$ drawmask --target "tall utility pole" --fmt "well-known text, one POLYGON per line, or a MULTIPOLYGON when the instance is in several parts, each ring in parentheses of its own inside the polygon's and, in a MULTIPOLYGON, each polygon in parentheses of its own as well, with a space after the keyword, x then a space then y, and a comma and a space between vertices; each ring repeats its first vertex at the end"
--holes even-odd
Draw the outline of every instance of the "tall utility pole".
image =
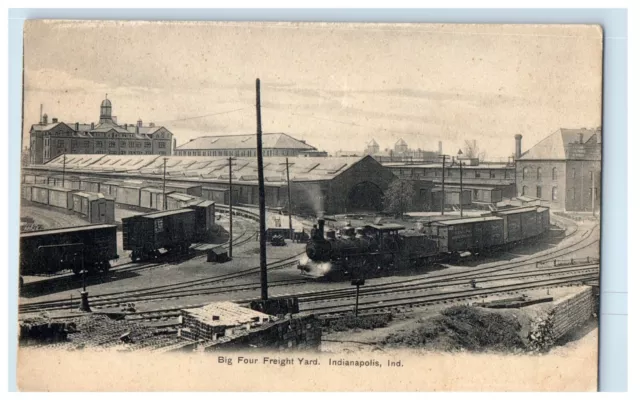
POLYGON ((62 187, 64 188, 65 179, 66 163, 66 152, 64 152, 63 155, 63 162, 62 179, 62 187))
POLYGON ((441 215, 444 215, 445 205, 445 161, 447 156, 445 155, 441 155, 442 159, 442 183, 441 204, 441 215))
POLYGON ((293 240, 292 215, 291 214, 291 189, 290 185, 289 168, 288 158, 286 158, 286 172, 287 182, 288 204, 288 214, 289 222, 290 240, 293 240))
POLYGON ((233 235, 233 223, 232 200, 233 189, 232 180, 232 157, 229 157, 228 161, 229 175, 229 196, 228 203, 229 211, 229 258, 232 258, 233 250, 233 241, 232 243, 233 238, 232 233, 233 235))
POLYGON ((260 229, 260 266, 261 288, 261 300, 268 300, 267 276, 266 241, 266 221, 264 177, 263 165, 262 142, 261 112, 260 101, 260 80, 256 78, 256 106, 257 128, 257 156, 258 172, 259 194, 260 229))
POLYGON ((459 196, 460 214, 461 219, 463 216, 463 171, 462 166, 463 168, 463 162, 460 160, 458 160, 459 164, 460 178, 460 191, 459 196))
POLYGON ((166 187, 166 169, 167 159, 165 156, 164 160, 163 177, 163 210, 167 210, 167 206, 166 187))
POLYGON ((596 198, 595 189, 595 176, 596 172, 594 170, 591 174, 591 183, 592 189, 591 188, 592 200, 592 213, 594 217, 596 215, 595 204, 595 196, 596 198))
POLYGON ((402 220, 404 216, 404 181, 402 180, 400 180, 401 189, 400 194, 400 208, 401 214, 400 216, 402 220))

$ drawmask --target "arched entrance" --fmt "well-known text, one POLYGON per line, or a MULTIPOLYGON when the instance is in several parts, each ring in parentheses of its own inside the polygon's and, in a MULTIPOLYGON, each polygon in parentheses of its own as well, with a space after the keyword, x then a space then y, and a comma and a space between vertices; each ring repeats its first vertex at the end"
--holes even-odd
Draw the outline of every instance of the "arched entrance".
POLYGON ((370 211, 381 211, 383 208, 383 192, 377 185, 371 182, 366 181, 357 184, 350 189, 347 199, 347 212, 370 211))

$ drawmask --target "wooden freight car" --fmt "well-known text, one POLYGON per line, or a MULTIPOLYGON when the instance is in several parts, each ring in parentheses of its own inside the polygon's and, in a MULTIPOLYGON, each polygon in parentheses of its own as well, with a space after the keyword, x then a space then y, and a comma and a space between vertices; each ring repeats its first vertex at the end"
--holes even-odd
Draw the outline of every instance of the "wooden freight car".
POLYGON ((77 274, 81 272, 84 262, 84 268, 88 271, 108 271, 110 267, 109 261, 118 258, 117 252, 116 225, 99 224, 67 228, 45 230, 20 234, 20 271, 21 275, 49 274, 69 269, 77 274))
POLYGON ((75 190, 57 187, 38 185, 33 185, 32 188, 31 201, 42 204, 62 209, 72 209, 72 195, 75 190))
POLYGON ((537 207, 526 207, 522 208, 516 208, 502 211, 498 211, 493 214, 504 219, 504 244, 510 244, 520 242, 536 236, 540 234, 540 230, 537 224, 537 207))
POLYGON ((474 252, 487 251, 490 249, 503 244, 503 222, 502 218, 491 216, 486 217, 479 217, 436 221, 429 224, 429 228, 430 234, 432 239, 437 240, 440 253, 446 253, 462 252, 469 251, 474 252))
POLYGON ((152 187, 145 187, 140 189, 140 207, 157 210, 164 210, 164 200, 165 196, 170 193, 163 192, 162 188, 152 187))
POLYGON ((179 209, 181 210, 162 211, 123 218, 123 250, 131 250, 131 260, 135 261, 157 257, 161 248, 171 252, 184 253, 188 252, 189 247, 195 240, 196 211, 190 209, 179 209))
POLYGON ((184 208, 188 207, 191 205, 196 204, 202 201, 202 199, 194 196, 182 193, 174 192, 166 195, 167 209, 172 210, 184 208))
POLYGON ((82 192, 74 192, 72 195, 72 205, 73 211, 82 215, 91 223, 104 223, 111 224, 115 222, 114 201, 111 199, 106 199, 102 193, 82 192))
POLYGON ((202 196, 202 186, 198 184, 194 184, 173 182, 166 182, 165 187, 166 192, 177 192, 199 197, 202 196))
POLYGON ((187 207, 194 210, 196 214, 195 218, 196 220, 196 234, 198 238, 205 238, 209 233, 213 232, 215 224, 215 203, 209 200, 205 200, 195 204, 193 204, 187 207))

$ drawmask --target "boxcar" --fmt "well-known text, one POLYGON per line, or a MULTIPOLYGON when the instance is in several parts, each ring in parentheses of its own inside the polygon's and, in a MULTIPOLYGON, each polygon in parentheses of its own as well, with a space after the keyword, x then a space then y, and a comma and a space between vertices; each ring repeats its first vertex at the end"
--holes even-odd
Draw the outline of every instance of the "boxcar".
POLYGON ((180 209, 182 210, 162 211, 123 218, 123 249, 132 251, 131 258, 135 261, 157 256, 160 249, 164 249, 168 251, 182 253, 187 252, 190 246, 195 240, 195 211, 190 209, 180 209))
POLYGON ((102 193, 80 192, 76 192, 72 194, 72 206, 74 211, 83 215, 90 223, 106 223, 110 224, 115 222, 114 204, 113 200, 106 199, 102 193))
POLYGON ((117 227, 113 225, 102 224, 77 227, 45 230, 20 234, 20 275, 48 274, 70 269, 77 274, 81 272, 83 263, 86 271, 108 271, 110 266, 109 261, 118 258, 117 252, 116 231, 117 227))
POLYGON ((184 208, 189 206, 193 204, 196 204, 202 201, 202 199, 197 197, 181 193, 174 192, 166 195, 167 207, 168 210, 172 210, 184 208))
POLYGON ((187 208, 193 209, 195 211, 195 215, 196 233, 199 237, 203 237, 213 230, 215 223, 215 203, 209 200, 205 200, 195 204, 191 205, 187 208))
POLYGON ((158 210, 164 210, 164 195, 170 192, 163 192, 162 188, 152 187, 145 187, 140 189, 140 207, 158 210))
MULTIPOLYGON (((102 178, 96 178, 92 177, 90 178, 85 178, 81 179, 80 186, 80 190, 97 193, 102 193, 101 188, 102 183, 106 182, 106 180, 102 178)), ((110 195, 109 192, 105 194, 110 195)))
POLYGON ((30 201, 32 200, 32 186, 28 184, 22 184, 21 187, 21 194, 22 198, 27 200, 30 201))
POLYGON ((68 189, 76 190, 80 190, 81 178, 77 176, 66 176, 59 186, 61 186, 68 189))
POLYGON ((134 206, 140 206, 140 192, 141 186, 134 184, 124 184, 124 183, 118 187, 116 195, 116 203, 134 206))
POLYGON ((50 204, 49 203, 49 191, 47 186, 34 185, 33 187, 32 185, 32 201, 38 203, 46 205, 50 204))
POLYGON ((536 232, 536 207, 525 207, 495 212, 496 215, 504 219, 504 243, 507 244, 521 241, 537 235, 536 232))
POLYGON ((503 219, 498 217, 490 216, 488 217, 482 217, 435 221, 430 224, 430 229, 431 237, 438 242, 440 251, 446 253, 470 251, 480 251, 501 245, 503 242, 503 219))
POLYGON ((61 187, 50 187, 48 190, 48 205, 63 209, 73 209, 73 204, 72 195, 75 191, 72 189, 68 189, 61 187))
POLYGON ((112 198, 117 198, 118 189, 123 183, 122 181, 114 180, 110 180, 101 183, 99 192, 103 193, 103 194, 112 198))
POLYGON ((548 231, 550 226, 549 209, 545 207, 537 207, 536 211, 537 217, 537 222, 538 234, 542 234, 548 231))
POLYGON ((165 188, 167 192, 177 192, 186 194, 194 196, 202 196, 202 186, 198 184, 181 183, 173 182, 166 182, 165 188))

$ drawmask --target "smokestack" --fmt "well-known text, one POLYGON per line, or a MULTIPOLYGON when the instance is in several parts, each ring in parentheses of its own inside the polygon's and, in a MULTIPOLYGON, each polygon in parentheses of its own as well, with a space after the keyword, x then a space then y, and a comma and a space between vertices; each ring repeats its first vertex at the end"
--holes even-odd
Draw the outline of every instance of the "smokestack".
POLYGON ((40 104, 40 120, 39 118, 40 124, 43 124, 43 104, 40 104))
POLYGON ((582 144, 583 144, 584 137, 583 133, 579 133, 579 143, 582 144))
POLYGON ((319 218, 318 221, 318 236, 320 237, 324 237, 324 229, 325 221, 323 218, 319 218))
POLYGON ((77 121, 75 124, 75 130, 76 132, 79 131, 79 124, 77 121))
POLYGON ((515 158, 516 160, 520 158, 522 154, 522 135, 520 134, 516 134, 515 137, 516 143, 515 158))
POLYGON ((442 153, 442 141, 439 141, 438 144, 438 154, 441 155, 442 153))

